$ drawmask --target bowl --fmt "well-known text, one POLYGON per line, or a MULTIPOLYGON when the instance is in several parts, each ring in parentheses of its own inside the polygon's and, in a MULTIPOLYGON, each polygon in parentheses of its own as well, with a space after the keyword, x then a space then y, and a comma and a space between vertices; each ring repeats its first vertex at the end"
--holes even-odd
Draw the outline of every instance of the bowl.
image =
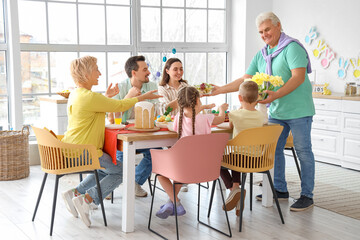
POLYGON ((68 98, 70 94, 70 92, 57 92, 57 94, 66 98, 68 98))

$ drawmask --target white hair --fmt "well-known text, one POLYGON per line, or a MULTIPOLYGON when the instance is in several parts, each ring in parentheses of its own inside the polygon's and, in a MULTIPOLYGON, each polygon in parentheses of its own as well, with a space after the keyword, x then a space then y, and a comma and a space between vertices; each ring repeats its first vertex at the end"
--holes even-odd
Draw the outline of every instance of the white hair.
POLYGON ((279 22, 281 27, 281 31, 283 30, 282 27, 280 20, 273 12, 263 12, 258 15, 256 19, 256 25, 258 29, 259 27, 263 22, 267 20, 271 20, 272 23, 275 27, 279 22))

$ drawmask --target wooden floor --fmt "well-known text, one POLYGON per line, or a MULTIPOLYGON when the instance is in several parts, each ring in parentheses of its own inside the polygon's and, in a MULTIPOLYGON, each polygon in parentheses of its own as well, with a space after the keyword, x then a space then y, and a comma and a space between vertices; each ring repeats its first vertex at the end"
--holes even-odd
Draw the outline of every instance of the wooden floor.
MULTIPOLYGON (((59 192, 55 220, 53 237, 49 237, 49 231, 54 183, 54 176, 49 175, 35 222, 31 221, 32 216, 43 175, 39 166, 32 166, 29 178, 15 181, 0 181, 0 239, 85 239, 161 239, 147 229, 151 197, 136 198, 135 232, 126 234, 121 231, 121 213, 122 190, 121 185, 115 192, 114 205, 106 200, 105 204, 108 226, 104 227, 100 209, 94 210, 91 217, 92 226, 88 229, 79 218, 74 218, 66 209, 60 194, 61 192, 78 183, 78 176, 73 175, 64 177, 60 180, 59 192)), ((350 218, 316 207, 304 212, 290 212, 289 208, 294 200, 280 202, 285 221, 284 226, 281 222, 276 207, 266 208, 262 207, 260 202, 253 200, 253 210, 249 211, 249 199, 247 195, 246 202, 246 207, 244 211, 243 232, 238 232, 239 219, 235 215, 235 211, 228 212, 234 239, 360 239, 360 221, 350 218)), ((187 213, 185 216, 179 217, 180 239, 227 239, 228 238, 198 223, 196 218, 197 204, 197 185, 189 185, 189 192, 179 194, 187 213)), ((153 228, 159 231, 170 239, 176 239, 174 217, 170 217, 166 220, 162 220, 153 215, 153 228)), ((214 225, 226 231, 225 216, 221 208, 221 202, 220 192, 217 191, 213 205, 213 211, 209 222, 214 225)), ((201 217, 202 221, 208 221, 206 217, 207 201, 211 190, 202 189, 202 198, 201 217)), ((167 199, 165 193, 158 191, 155 201, 155 212, 167 199)), ((261 193, 261 187, 255 187, 254 191, 255 195, 261 193)), ((147 183, 144 188, 148 190, 147 183)))

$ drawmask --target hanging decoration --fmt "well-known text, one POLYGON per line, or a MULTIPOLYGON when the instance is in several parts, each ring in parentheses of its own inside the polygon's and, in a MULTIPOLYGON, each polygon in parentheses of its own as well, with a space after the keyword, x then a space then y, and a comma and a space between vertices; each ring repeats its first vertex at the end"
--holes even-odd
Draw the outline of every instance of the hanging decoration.
POLYGON ((343 60, 345 59, 342 57, 340 57, 339 60, 339 68, 337 72, 338 77, 342 79, 344 79, 346 77, 347 69, 349 65, 349 60, 347 59, 343 60))
POLYGON ((350 60, 351 63, 354 69, 353 76, 358 79, 359 77, 360 79, 360 57, 357 57, 357 61, 355 58, 351 59, 350 60))
POLYGON ((317 38, 318 34, 316 31, 316 29, 313 25, 313 28, 312 26, 308 34, 308 35, 305 36, 305 43, 309 45, 311 44, 313 40, 317 38))

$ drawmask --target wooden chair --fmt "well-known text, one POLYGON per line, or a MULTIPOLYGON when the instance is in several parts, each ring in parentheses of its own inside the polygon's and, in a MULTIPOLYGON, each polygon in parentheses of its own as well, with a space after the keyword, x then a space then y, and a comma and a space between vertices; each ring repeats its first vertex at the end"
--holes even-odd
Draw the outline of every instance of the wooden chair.
POLYGON ((285 150, 291 150, 293 155, 294 159, 297 169, 300 180, 301 180, 301 172, 300 168, 296 154, 293 141, 293 136, 291 131, 290 130, 285 147, 285 150))
MULTIPOLYGON (((275 199, 276 205, 282 222, 284 225, 284 221, 281 210, 273 184, 273 182, 269 170, 273 168, 274 164, 276 146, 279 137, 282 131, 283 127, 279 125, 272 125, 270 126, 266 126, 248 129, 242 131, 234 138, 228 141, 221 165, 226 168, 242 173, 241 188, 240 210, 239 233, 242 229, 242 213, 244 208, 243 204, 246 174, 250 172, 250 210, 252 210, 252 173, 266 173, 275 199)), ((211 199, 213 198, 214 186, 211 195, 211 199)), ((210 206, 208 216, 210 215, 211 204, 210 206)))
POLYGON ((33 126, 32 128, 36 136, 37 140, 41 163, 41 169, 45 172, 32 219, 34 221, 48 174, 56 174, 52 212, 50 231, 50 236, 52 236, 55 213, 59 179, 64 175, 78 173, 91 173, 95 174, 102 213, 105 226, 107 226, 105 212, 103 204, 101 191, 97 169, 102 169, 99 162, 97 150, 94 145, 87 145, 71 144, 62 142, 47 130, 38 128, 33 126))
MULTIPOLYGON (((220 174, 221 160, 224 152, 224 148, 229 138, 228 133, 215 133, 217 134, 196 135, 184 137, 178 140, 174 146, 169 149, 163 150, 151 149, 152 161, 152 170, 156 175, 154 181, 153 193, 150 211, 148 229, 152 232, 165 239, 165 237, 151 228, 151 218, 155 194, 157 177, 160 175, 168 178, 174 181, 173 188, 175 199, 175 184, 187 183, 190 184, 194 183, 198 184, 198 205, 197 218, 198 222, 229 237, 232 236, 229 222, 226 210, 225 213, 228 228, 229 234, 221 231, 205 223, 200 220, 200 183, 212 181, 214 186, 216 185, 216 180, 218 181, 223 203, 225 204, 224 198, 219 179, 220 174)), ((177 239, 179 239, 179 234, 176 202, 174 205, 176 228, 177 239)))

